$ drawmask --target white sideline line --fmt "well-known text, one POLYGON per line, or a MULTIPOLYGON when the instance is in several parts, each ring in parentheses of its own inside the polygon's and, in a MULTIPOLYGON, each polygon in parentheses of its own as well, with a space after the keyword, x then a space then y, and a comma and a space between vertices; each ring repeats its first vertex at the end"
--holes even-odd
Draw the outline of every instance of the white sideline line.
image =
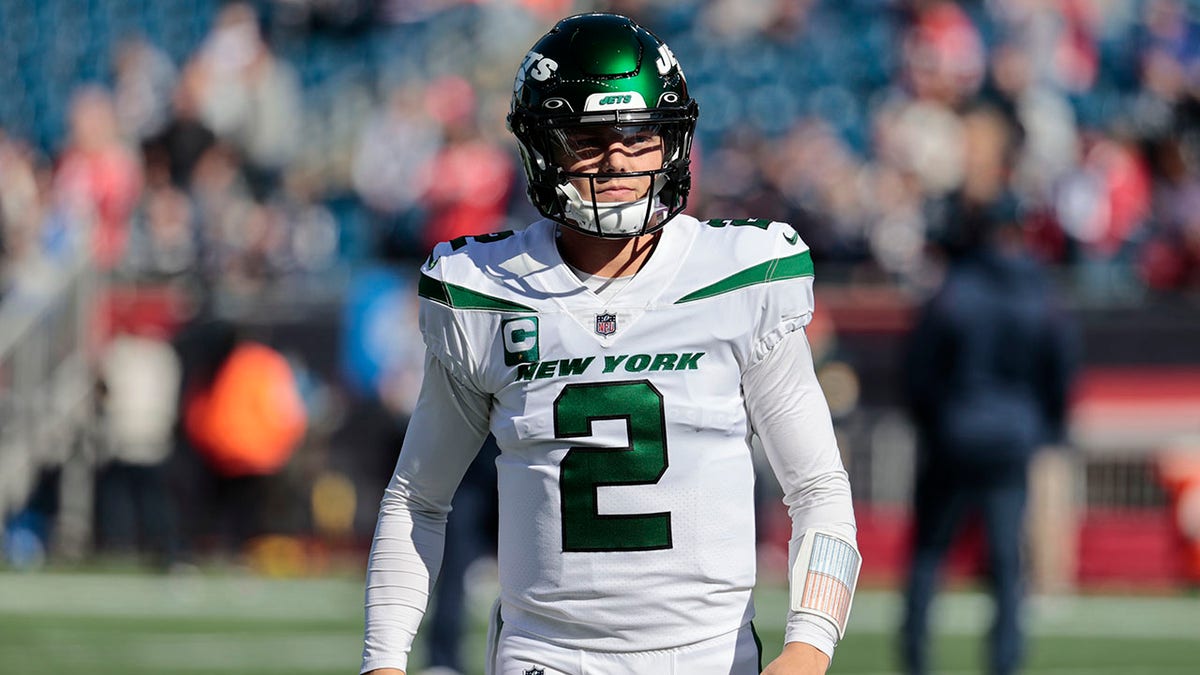
MULTIPOLYGON (((355 578, 267 579, 250 576, 143 576, 110 574, 24 573, 0 572, 0 613, 30 616, 68 616, 130 618, 221 618, 282 621, 361 621, 363 582, 355 578)), ((1200 645, 1200 600, 1188 597, 1066 596, 1031 598, 1026 604, 1026 625, 1032 635, 1088 638, 1161 639, 1196 640, 1200 645)), ((985 633, 992 614, 991 600, 983 592, 943 592, 936 597, 931 616, 934 631, 952 636, 985 633)), ((902 598, 898 592, 861 589, 856 595, 849 625, 850 633, 894 634, 902 611, 902 598)), ((781 625, 788 599, 783 588, 762 588, 755 594, 760 625, 781 625)))
POLYGON ((50 573, 0 573, 0 612, 37 616, 60 615, 137 618, 142 617, 236 618, 308 621, 360 618, 363 589, 361 580, 324 578, 279 580, 247 576, 212 577, 196 575, 180 576, 152 576, 50 573))
MULTIPOLYGON (((122 634, 109 644, 83 646, 72 643, 70 630, 54 636, 55 648, 39 651, 49 672, 86 671, 100 659, 108 666, 120 666, 140 672, 179 672, 202 671, 209 672, 260 666, 292 672, 333 671, 350 672, 359 665, 357 655, 361 645, 357 635, 336 635, 325 633, 306 633, 302 635, 247 635, 192 633, 180 635, 136 632, 122 634)), ((0 648, 0 664, 5 657, 20 654, 21 650, 0 648)))

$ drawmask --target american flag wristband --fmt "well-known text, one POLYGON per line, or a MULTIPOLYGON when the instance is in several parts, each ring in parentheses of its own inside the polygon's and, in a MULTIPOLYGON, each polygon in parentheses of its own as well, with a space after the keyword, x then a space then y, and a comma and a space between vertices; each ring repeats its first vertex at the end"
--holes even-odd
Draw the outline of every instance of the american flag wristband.
POLYGON ((862 561, 859 553, 853 543, 835 534, 810 527, 802 536, 790 581, 790 607, 792 611, 814 614, 828 619, 837 626, 839 638, 844 637, 854 592, 862 561))

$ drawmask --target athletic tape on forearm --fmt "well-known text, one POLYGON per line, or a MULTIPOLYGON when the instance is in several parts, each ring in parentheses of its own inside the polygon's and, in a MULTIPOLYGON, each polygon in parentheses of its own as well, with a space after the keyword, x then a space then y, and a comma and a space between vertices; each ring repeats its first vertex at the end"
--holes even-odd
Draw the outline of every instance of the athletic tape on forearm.
POLYGON ((861 563, 861 557, 854 544, 830 532, 809 528, 802 537, 799 550, 792 571, 790 587, 790 607, 792 611, 810 613, 827 618, 837 626, 839 639, 844 635, 861 563))

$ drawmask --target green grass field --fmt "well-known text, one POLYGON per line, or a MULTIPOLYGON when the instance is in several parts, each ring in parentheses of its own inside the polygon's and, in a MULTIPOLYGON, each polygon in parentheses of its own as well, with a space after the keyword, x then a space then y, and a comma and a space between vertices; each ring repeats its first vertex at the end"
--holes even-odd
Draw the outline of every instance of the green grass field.
MULTIPOLYGON (((0 674, 189 675, 346 674, 357 673, 361 634, 361 580, 353 578, 273 580, 246 575, 205 573, 170 576, 119 574, 44 573, 30 574, 0 572, 0 674)), ((1161 598, 1105 596, 1030 601, 1031 650, 1027 672, 1049 675, 1200 673, 1200 600, 1191 597, 1161 598)), ((893 645, 899 598, 887 590, 862 590, 855 599, 850 632, 839 648, 832 674, 896 673, 893 645)), ((991 612, 985 596, 959 592, 942 596, 936 608, 938 673, 980 673, 981 638, 991 612)), ((758 627, 769 655, 778 649, 786 599, 781 589, 766 589, 760 594, 758 627)), ((486 604, 482 599, 471 606, 477 627, 468 640, 472 654, 481 651, 486 604)))

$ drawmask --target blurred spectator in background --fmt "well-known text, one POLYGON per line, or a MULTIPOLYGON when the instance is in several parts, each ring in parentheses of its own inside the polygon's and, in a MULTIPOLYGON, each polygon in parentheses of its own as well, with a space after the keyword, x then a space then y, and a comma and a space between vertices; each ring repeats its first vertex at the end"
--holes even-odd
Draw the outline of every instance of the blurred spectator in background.
POLYGON ((962 186, 967 174, 964 162, 964 133, 959 111, 980 91, 986 71, 985 52, 979 31, 961 6, 947 2, 918 3, 903 33, 899 76, 886 93, 887 97, 874 116, 873 147, 880 164, 876 175, 880 191, 892 199, 880 201, 886 206, 868 220, 870 253, 885 271, 902 280, 913 280, 920 272, 930 225, 926 208, 962 186))
POLYGON ((199 256, 194 209, 186 193, 166 183, 147 189, 142 205, 131 222, 129 240, 125 255, 116 271, 124 278, 155 282, 165 282, 177 279, 195 269, 199 256))
POLYGON ((176 67, 168 55, 151 43, 140 37, 120 43, 116 49, 114 95, 116 115, 123 137, 134 142, 140 143, 162 131, 171 118, 171 99, 178 75, 176 67))
POLYGON ((437 122, 427 111, 423 101, 425 88, 415 83, 408 83, 395 87, 389 92, 383 105, 371 115, 362 128, 353 160, 352 178, 354 190, 367 208, 377 232, 381 251, 390 257, 419 257, 424 244, 421 230, 426 216, 422 199, 432 183, 440 178, 432 173, 432 163, 442 145, 442 132, 437 122))
POLYGON ((155 133, 145 138, 143 145, 148 163, 155 162, 165 163, 172 184, 185 189, 190 187, 194 168, 206 151, 217 142, 216 134, 201 118, 199 92, 201 72, 197 67, 186 70, 170 95, 170 117, 155 133))
POLYGON ((948 198, 941 240, 949 263, 943 284, 922 310, 909 340, 904 384, 920 441, 913 511, 912 557, 907 587, 902 640, 904 667, 914 675, 931 672, 928 654, 929 609, 938 581, 938 569, 966 518, 978 509, 986 532, 987 554, 995 612, 988 654, 988 673, 1007 675, 1018 670, 1023 650, 1019 612, 1022 593, 1022 539, 1029 463, 1037 449, 1064 440, 1067 402, 1076 356, 1070 327, 1046 275, 1021 246, 1012 199, 1003 191, 1013 140, 1004 118, 987 109, 964 115, 966 183, 948 198))
POLYGON ((85 230, 77 235, 84 241, 90 241, 93 262, 102 270, 110 270, 124 254, 129 232, 129 219, 136 207, 143 187, 142 160, 121 136, 112 95, 101 87, 84 87, 72 99, 70 118, 70 136, 57 168, 54 188, 72 222, 85 230))
POLYGON ((103 428, 96 488, 97 549, 103 553, 135 557, 146 554, 148 561, 166 568, 175 561, 179 544, 175 510, 166 475, 166 462, 173 449, 181 370, 178 356, 170 344, 151 326, 119 331, 106 345, 99 365, 103 391, 99 403, 103 428))
POLYGON ((211 32, 187 67, 195 68, 202 119, 219 137, 232 143, 244 152, 247 171, 255 196, 262 197, 277 186, 284 168, 295 156, 300 145, 301 114, 304 109, 297 77, 290 66, 275 55, 263 39, 257 13, 248 3, 231 3, 222 9, 211 32))
POLYGON ((1086 134, 1079 163, 1064 179, 1059 196, 1057 217, 1072 247, 1072 256, 1080 275, 1080 289, 1086 299, 1128 299, 1137 295, 1131 262, 1133 248, 1140 240, 1150 212, 1151 183, 1148 167, 1132 139, 1086 134))
POLYGON ((43 197, 38 182, 31 150, 14 139, 8 138, 0 128, 0 300, 18 285, 36 285, 45 272, 39 274, 39 268, 43 269, 41 233, 43 197))
POLYGON ((1136 119, 1145 137, 1145 147, 1154 183, 1154 196, 1148 232, 1136 263, 1138 276, 1154 291, 1170 291, 1196 287, 1200 281, 1200 28, 1188 15, 1188 7, 1178 2, 1157 0, 1144 6, 1145 32, 1139 45, 1138 62, 1143 84, 1137 100, 1136 119))
POLYGON ((306 415, 294 373, 285 358, 273 348, 251 341, 239 340, 219 367, 213 380, 206 386, 190 390, 185 401, 185 428, 193 444, 220 475, 232 479, 270 475, 280 470, 294 452, 306 430, 306 415))
POLYGON ((286 173, 281 187, 268 203, 282 229, 281 236, 277 243, 273 263, 284 279, 316 279, 333 271, 338 262, 339 236, 338 224, 332 212, 320 199, 320 182, 318 177, 302 169, 293 169, 286 173))
POLYGON ((209 537, 219 553, 237 553, 256 536, 275 531, 280 524, 266 522, 266 508, 274 478, 283 469, 301 444, 308 429, 308 417, 294 369, 280 352, 228 322, 201 317, 184 327, 175 338, 184 367, 180 398, 183 441, 195 453, 186 457, 192 479, 185 489, 191 493, 191 505, 208 512, 189 514, 193 543, 209 537))
POLYGON ((462 236, 493 233, 505 224, 506 207, 514 184, 516 171, 511 155, 496 141, 482 136, 477 120, 477 98, 475 90, 467 80, 457 77, 445 77, 432 83, 426 92, 426 106, 445 131, 445 143, 429 165, 430 183, 426 192, 428 219, 424 226, 419 257, 427 255, 437 243, 462 236))
POLYGON ((252 240, 254 233, 240 225, 256 207, 249 182, 244 172, 237 149, 224 142, 218 142, 210 147, 199 157, 193 170, 190 194, 196 208, 197 230, 203 257, 199 272, 205 282, 215 288, 224 285, 244 290, 245 284, 239 284, 241 277, 232 272, 252 240))

